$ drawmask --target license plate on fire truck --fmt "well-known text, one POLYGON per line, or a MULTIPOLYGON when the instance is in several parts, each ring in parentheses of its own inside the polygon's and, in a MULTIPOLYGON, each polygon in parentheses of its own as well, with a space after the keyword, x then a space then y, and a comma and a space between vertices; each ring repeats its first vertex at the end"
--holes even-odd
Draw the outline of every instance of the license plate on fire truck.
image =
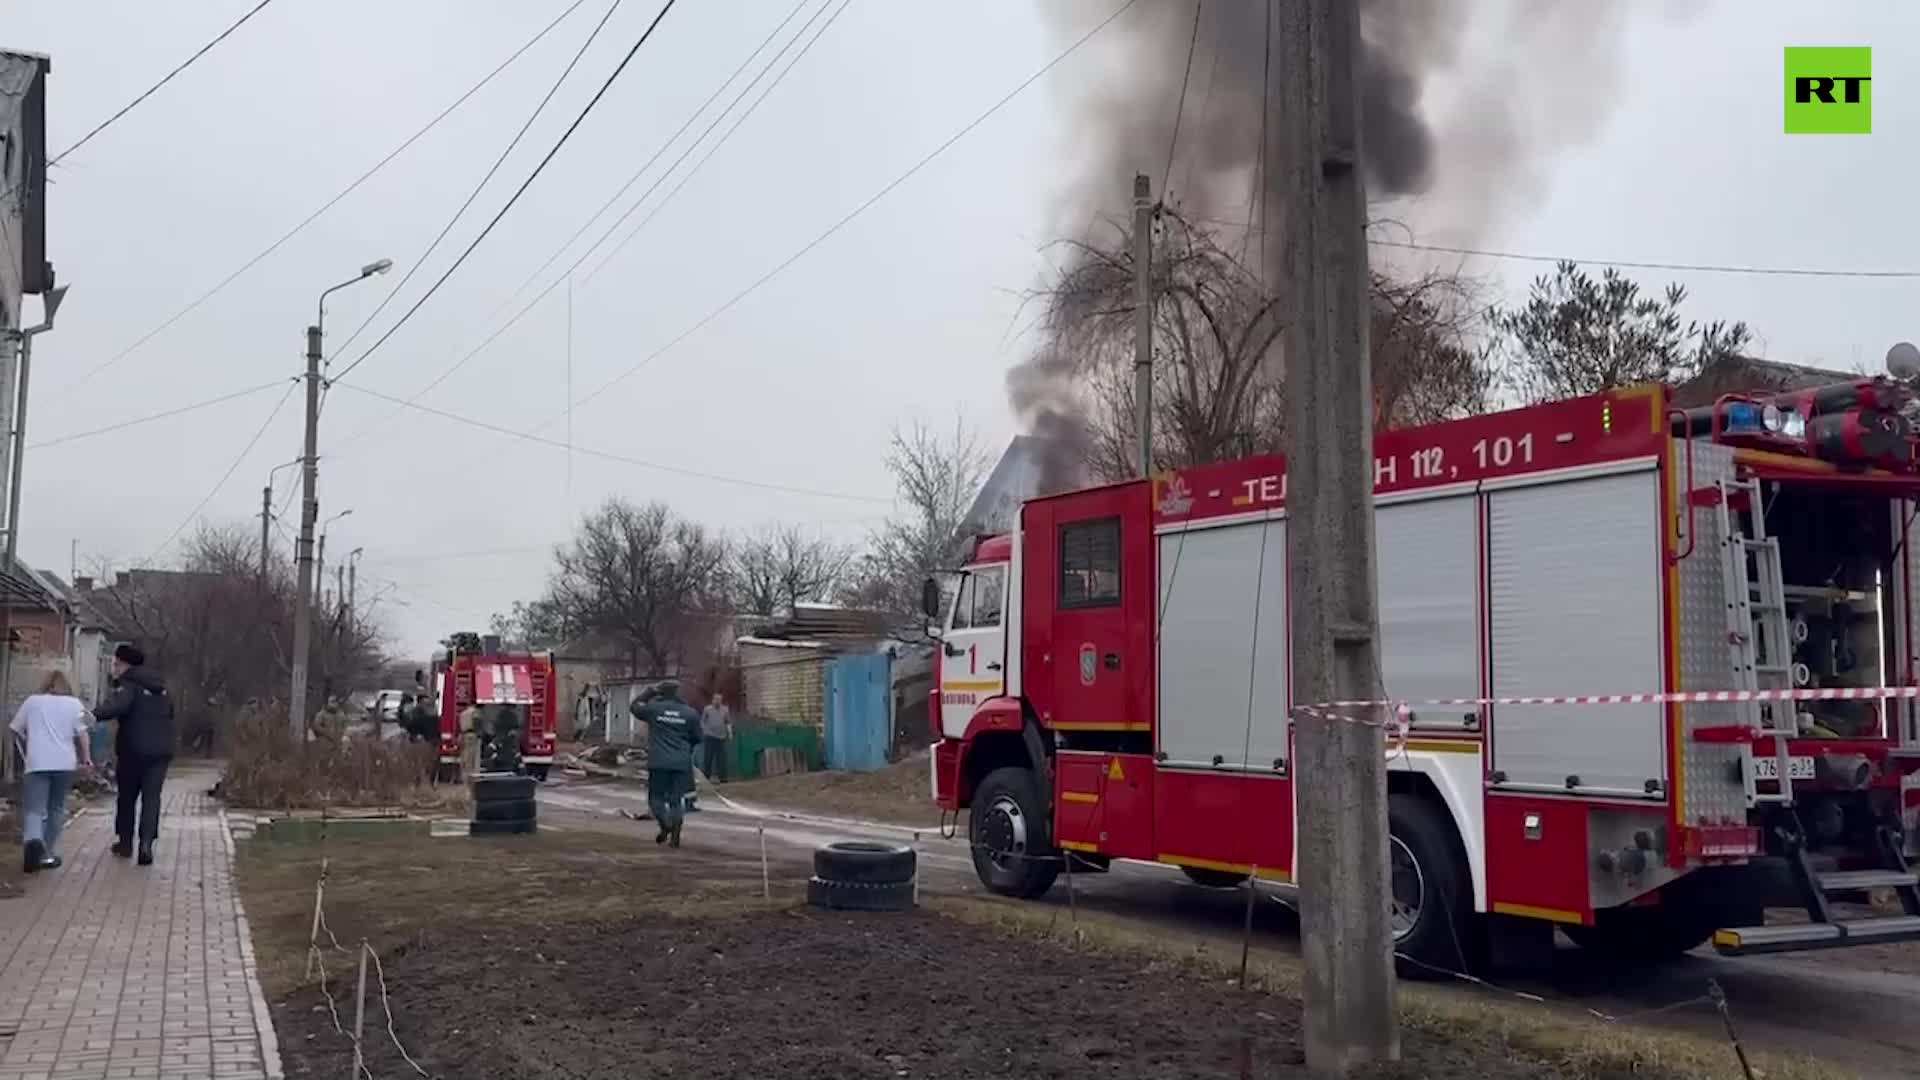
MULTIPOLYGON (((1779 776, 1777 755, 1761 755, 1756 753, 1753 761, 1755 778, 1759 780, 1777 780, 1779 776)), ((1814 759, 1810 756, 1795 755, 1789 758, 1789 775, 1792 780, 1812 780, 1814 776, 1814 759)))

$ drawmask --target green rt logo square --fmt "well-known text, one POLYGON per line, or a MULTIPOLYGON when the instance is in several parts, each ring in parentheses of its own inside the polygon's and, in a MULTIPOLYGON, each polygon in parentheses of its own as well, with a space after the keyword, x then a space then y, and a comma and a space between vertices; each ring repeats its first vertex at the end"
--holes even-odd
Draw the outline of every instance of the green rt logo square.
POLYGON ((1871 47, 1785 47, 1785 91, 1784 132, 1790 134, 1871 134, 1871 47))

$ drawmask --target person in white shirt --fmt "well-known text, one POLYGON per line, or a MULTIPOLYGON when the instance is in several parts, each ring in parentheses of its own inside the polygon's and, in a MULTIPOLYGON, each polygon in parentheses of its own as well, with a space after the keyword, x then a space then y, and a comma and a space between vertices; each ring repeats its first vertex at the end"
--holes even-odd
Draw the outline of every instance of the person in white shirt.
POLYGON ((88 738, 87 710, 74 694, 66 676, 56 669, 46 676, 38 692, 25 698, 10 724, 25 764, 23 795, 24 870, 29 873, 58 867, 62 863, 55 850, 66 815, 66 797, 77 767, 93 768, 88 738))

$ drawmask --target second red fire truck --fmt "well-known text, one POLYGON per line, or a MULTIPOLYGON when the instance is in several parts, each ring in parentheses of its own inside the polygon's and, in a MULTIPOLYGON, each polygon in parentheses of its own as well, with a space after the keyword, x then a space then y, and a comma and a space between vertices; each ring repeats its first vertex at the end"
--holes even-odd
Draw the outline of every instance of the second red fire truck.
MULTIPOLYGON (((1904 841, 1920 796, 1908 777, 1920 760, 1910 689, 1915 683, 1913 524, 1920 493, 1906 391, 1890 381, 1866 379, 1806 391, 1724 397, 1707 408, 1673 409, 1666 387, 1643 387, 1377 435, 1374 463, 1382 699, 1406 704, 1389 742, 1390 913, 1397 951, 1423 965, 1475 964, 1485 942, 1534 949, 1559 927, 1582 946, 1655 959, 1710 942, 1730 954, 1920 939, 1920 898, 1904 841), (1769 921, 1779 907, 1805 915, 1769 921)), ((1296 866, 1293 731, 1296 701, 1289 676, 1286 473, 1280 457, 1252 457, 1027 502, 1010 533, 977 541, 953 589, 929 588, 929 612, 940 629, 932 787, 942 808, 967 812, 979 878, 999 893, 1032 897, 1050 888, 1065 856, 1094 872, 1121 858, 1172 864, 1205 886, 1294 879, 1296 866)))
POLYGON ((545 652, 519 652, 504 650, 497 637, 465 633, 452 635, 449 647, 435 654, 430 675, 432 698, 439 721, 437 736, 440 780, 460 781, 462 753, 461 714, 469 707, 513 709, 519 736, 519 771, 544 781, 550 771, 555 751, 557 704, 552 654, 545 652))

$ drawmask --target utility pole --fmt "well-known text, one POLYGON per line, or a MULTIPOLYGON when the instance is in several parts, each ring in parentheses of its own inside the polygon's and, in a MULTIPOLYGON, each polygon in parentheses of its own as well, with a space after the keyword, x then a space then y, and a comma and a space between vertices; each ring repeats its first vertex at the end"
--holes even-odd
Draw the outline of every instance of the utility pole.
POLYGON ((1153 322, 1152 245, 1151 232, 1153 217, 1150 178, 1144 174, 1137 174, 1134 180, 1133 255, 1135 274, 1135 345, 1134 392, 1142 478, 1150 476, 1153 470, 1152 437, 1152 334, 1153 322))
POLYGON ((270 484, 263 487, 259 560, 259 578, 263 588, 268 580, 269 562, 272 488, 270 484))
MULTIPOLYGON (((1347 0, 1308 0, 1276 7, 1270 137, 1267 142, 1265 227, 1280 230, 1278 282, 1294 327, 1284 337, 1288 431, 1286 483, 1294 702, 1381 699, 1374 558, 1372 420, 1368 341, 1368 277, 1356 62, 1360 35, 1358 6, 1347 0)), ((1304 1045, 1308 1066, 1319 1076, 1344 1077, 1372 1063, 1396 1060, 1400 1055, 1389 911, 1388 836, 1382 708, 1345 716, 1295 713, 1295 771, 1304 985, 1304 1045)))
MULTIPOLYGON (((9 467, 4 564, 8 574, 14 573, 17 563, 27 406, 30 386, 30 369, 33 338, 53 328, 55 315, 65 296, 67 286, 57 286, 43 295, 43 319, 38 325, 0 336, 0 345, 7 344, 6 337, 17 338, 19 345, 12 422, 6 441, 9 467)), ((12 640, 11 610, 0 606, 0 696, 11 709, 12 640)), ((7 761, 12 764, 10 741, 7 761)), ((10 777, 15 771, 10 767, 6 771, 10 777)), ((0 394, 7 389, 0 385, 0 394)))
POLYGON ((311 612, 315 573, 314 558, 314 531, 317 514, 317 428, 320 399, 322 341, 320 325, 312 325, 307 330, 305 421, 302 464, 302 499, 301 522, 296 546, 297 584, 290 700, 291 722, 297 739, 305 730, 311 637, 311 612))

